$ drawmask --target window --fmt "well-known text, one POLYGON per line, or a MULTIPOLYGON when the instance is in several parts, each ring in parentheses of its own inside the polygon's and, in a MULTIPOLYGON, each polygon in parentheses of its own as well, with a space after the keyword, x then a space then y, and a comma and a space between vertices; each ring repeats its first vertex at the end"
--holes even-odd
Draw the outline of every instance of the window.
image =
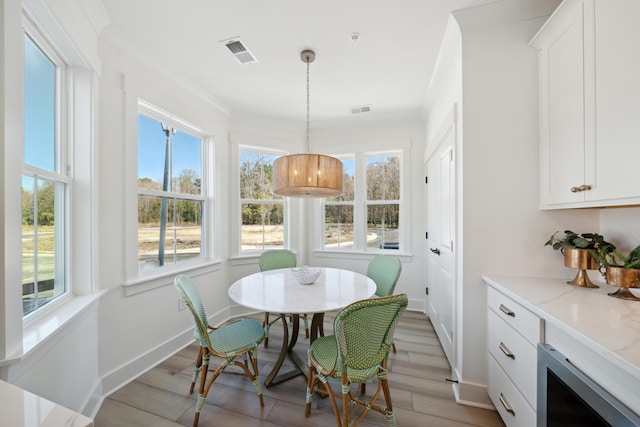
POLYGON ((367 197, 366 202, 367 208, 366 212, 367 224, 367 248, 394 249, 399 249, 400 177, 400 157, 396 155, 378 155, 374 156, 366 156, 366 181, 367 197))
POLYGON ((401 153, 393 153, 359 154, 352 156, 341 156, 344 169, 343 174, 344 192, 341 196, 323 199, 323 213, 322 248, 329 250, 399 250, 401 245, 400 221, 401 217, 401 153))
POLYGON ((139 104, 138 125, 138 259, 139 271, 173 265, 183 262, 204 257, 204 247, 203 242, 205 217, 204 206, 206 191, 202 174, 203 168, 203 136, 198 134, 198 130, 183 122, 142 102, 139 104))
POLYGON ((272 194, 273 161, 279 156, 259 150, 240 148, 240 163, 239 167, 241 231, 241 252, 262 251, 270 249, 283 248, 285 236, 284 202, 282 197, 272 194))
POLYGON ((355 162, 353 157, 348 158, 341 158, 343 165, 343 193, 339 196, 327 198, 324 207, 324 213, 325 217, 323 238, 325 248, 352 248, 354 243, 354 215, 355 193, 355 162))
POLYGON ((23 316, 29 315, 50 302, 68 292, 65 276, 67 249, 65 238, 65 225, 67 221, 67 196, 70 190, 71 180, 66 174, 67 166, 65 155, 66 140, 61 124, 65 122, 66 115, 63 108, 62 91, 64 64, 38 34, 30 31, 24 33, 24 132, 22 182, 22 284, 23 316))

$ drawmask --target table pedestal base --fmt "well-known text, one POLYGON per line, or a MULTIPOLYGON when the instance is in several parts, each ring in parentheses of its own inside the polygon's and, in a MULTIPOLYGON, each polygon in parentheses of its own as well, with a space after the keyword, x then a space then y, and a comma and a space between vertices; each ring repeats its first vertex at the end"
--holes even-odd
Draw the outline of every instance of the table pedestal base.
MULTIPOLYGON (((298 338, 299 330, 299 314, 293 314, 292 322, 293 326, 291 340, 289 340, 289 330, 287 322, 287 316, 283 315, 281 317, 283 325, 283 341, 281 351, 274 367, 265 379, 264 383, 267 388, 301 375, 308 376, 308 366, 293 350, 298 338), (287 355, 296 366, 296 369, 291 370, 278 375, 287 355)), ((324 336, 323 324, 324 318, 324 313, 315 313, 312 318, 310 330, 310 344, 319 336, 324 336)))

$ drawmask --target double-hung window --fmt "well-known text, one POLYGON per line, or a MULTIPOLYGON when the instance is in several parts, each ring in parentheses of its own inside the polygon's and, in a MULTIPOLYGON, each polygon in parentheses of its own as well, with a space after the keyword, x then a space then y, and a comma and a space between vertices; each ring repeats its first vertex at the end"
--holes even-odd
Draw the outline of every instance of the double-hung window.
POLYGON ((29 315, 50 302, 68 293, 66 274, 67 245, 65 227, 68 222, 68 196, 73 181, 67 174, 66 148, 67 142, 63 124, 66 118, 63 90, 65 67, 63 62, 36 31, 31 29, 24 34, 24 132, 22 182, 22 297, 23 315, 29 315))
POLYGON ((327 198, 324 204, 324 219, 323 246, 326 248, 353 248, 354 244, 355 202, 355 158, 352 156, 340 158, 343 164, 343 193, 338 196, 327 198))
POLYGON ((138 118, 138 263, 140 271, 175 265, 205 257, 205 246, 203 242, 205 218, 206 179, 203 179, 204 142, 206 138, 200 134, 198 129, 140 100, 138 118))
POLYGON ((241 231, 240 231, 241 253, 246 253, 280 248, 284 248, 285 236, 285 216, 284 201, 282 197, 272 193, 273 163, 278 155, 258 149, 240 146, 239 167, 241 231))
POLYGON ((400 206, 400 171, 400 156, 396 154, 365 155, 366 173, 366 213, 367 235, 366 248, 399 249, 400 206))
POLYGON ((389 250, 394 251, 401 249, 403 242, 401 226, 403 204, 401 199, 402 152, 392 152, 360 153, 351 156, 345 155, 340 156, 343 162, 343 195, 323 200, 322 238, 321 247, 326 250, 341 250, 365 252, 372 251, 376 252, 389 250))

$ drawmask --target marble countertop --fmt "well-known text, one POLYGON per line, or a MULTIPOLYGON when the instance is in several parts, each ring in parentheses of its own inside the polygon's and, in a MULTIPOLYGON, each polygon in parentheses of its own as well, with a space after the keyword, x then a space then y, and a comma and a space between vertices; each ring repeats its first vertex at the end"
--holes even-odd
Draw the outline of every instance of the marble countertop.
POLYGON ((515 300, 547 322, 573 336, 598 353, 606 355, 609 359, 634 378, 640 381, 640 301, 629 301, 608 296, 608 293, 614 292, 617 288, 598 282, 599 289, 590 289, 567 285, 566 279, 514 277, 483 275, 483 280, 515 300))
MULTIPOLYGON (((564 342, 555 343, 548 341, 548 330, 554 328, 563 332, 564 336, 579 342, 582 348, 573 354, 573 360, 588 368, 588 375, 637 412, 640 408, 640 302, 610 297, 608 293, 615 292, 618 288, 602 283, 597 283, 599 288, 589 289, 566 284, 566 279, 483 275, 482 279, 489 285, 511 298, 544 320, 545 324, 545 341, 555 346, 569 344, 564 342)), ((637 296, 640 290, 633 290, 637 296)))
POLYGON ((57 404, 4 381, 0 380, 0 421, 0 425, 4 426, 19 427, 58 427, 62 426, 77 427, 90 427, 94 425, 93 421, 89 418, 57 404))

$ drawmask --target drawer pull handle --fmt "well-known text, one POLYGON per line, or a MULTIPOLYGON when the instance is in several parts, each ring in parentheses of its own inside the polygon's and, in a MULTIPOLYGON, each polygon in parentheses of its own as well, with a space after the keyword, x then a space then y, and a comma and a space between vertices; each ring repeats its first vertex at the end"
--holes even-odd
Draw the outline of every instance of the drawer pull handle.
POLYGON ((515 312, 514 312, 507 307, 502 304, 500 304, 499 309, 501 311, 505 314, 512 317, 515 317, 515 312))
POLYGON ((507 357, 512 359, 515 360, 515 356, 503 342, 501 342, 499 346, 499 348, 507 357))
POLYGON ((508 402, 506 398, 503 393, 500 393, 499 399, 501 403, 504 407, 506 411, 514 416, 515 416, 515 412, 511 406, 508 402))

